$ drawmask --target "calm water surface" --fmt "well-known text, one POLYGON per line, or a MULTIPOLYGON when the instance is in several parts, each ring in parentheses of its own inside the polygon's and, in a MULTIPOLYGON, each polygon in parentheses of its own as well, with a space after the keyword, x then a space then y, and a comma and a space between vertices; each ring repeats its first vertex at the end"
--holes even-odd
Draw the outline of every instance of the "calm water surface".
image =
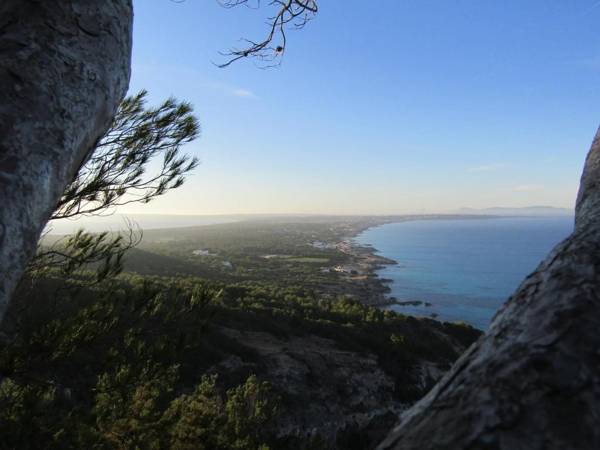
POLYGON ((514 292, 525 276, 532 272, 551 249, 573 230, 573 217, 545 217, 541 218, 513 218, 413 221, 385 225, 369 229, 357 236, 356 241, 363 245, 371 244, 383 256, 396 260, 399 265, 389 266, 377 272, 380 277, 392 279, 390 295, 401 301, 417 301, 429 302, 432 306, 392 306, 395 310, 409 314, 432 316, 448 321, 464 321, 482 329, 487 328, 492 317, 500 305, 514 292))

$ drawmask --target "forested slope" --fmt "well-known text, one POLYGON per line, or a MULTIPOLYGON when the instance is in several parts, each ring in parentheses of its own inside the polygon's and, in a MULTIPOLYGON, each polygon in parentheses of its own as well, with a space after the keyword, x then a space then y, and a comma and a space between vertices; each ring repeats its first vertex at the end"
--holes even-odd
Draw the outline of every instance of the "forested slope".
POLYGON ((469 327, 408 317, 362 305, 347 299, 321 299, 299 286, 282 288, 266 283, 228 284, 202 281, 196 278, 169 278, 129 275, 92 287, 84 276, 69 280, 49 275, 30 283, 23 283, 10 313, 16 319, 4 321, 6 342, 0 350, 0 426, 3 448, 224 448, 363 448, 374 445, 396 419, 396 413, 422 396, 437 378, 480 333, 469 327))

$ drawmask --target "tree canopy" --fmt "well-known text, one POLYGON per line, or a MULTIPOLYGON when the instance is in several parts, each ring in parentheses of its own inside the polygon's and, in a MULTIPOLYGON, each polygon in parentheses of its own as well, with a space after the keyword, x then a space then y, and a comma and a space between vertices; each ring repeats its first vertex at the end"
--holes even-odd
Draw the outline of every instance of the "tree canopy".
MULTIPOLYGON (((50 219, 76 219, 83 216, 111 214, 116 207, 133 203, 147 203, 184 183, 186 177, 198 164, 198 159, 181 153, 182 146, 197 138, 201 129, 190 104, 169 98, 157 107, 147 107, 147 91, 143 90, 123 100, 109 129, 99 142, 89 158, 66 189, 50 219)), ((122 271, 121 259, 126 251, 139 243, 141 232, 136 232, 134 224, 129 223, 125 234, 113 234, 106 232, 94 234, 82 230, 48 246, 43 244, 28 268, 30 273, 59 268, 68 275, 91 264, 96 264, 98 281, 122 271)))

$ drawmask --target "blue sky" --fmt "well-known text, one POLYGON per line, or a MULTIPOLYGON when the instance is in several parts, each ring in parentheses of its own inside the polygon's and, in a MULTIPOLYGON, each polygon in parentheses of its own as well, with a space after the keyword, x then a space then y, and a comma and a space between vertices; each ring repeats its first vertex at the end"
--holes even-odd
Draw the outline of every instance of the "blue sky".
POLYGON ((600 120, 600 1, 505 1, 443 0, 320 1, 319 16, 302 31, 291 31, 283 64, 277 69, 261 70, 250 61, 241 61, 223 70, 212 63, 222 61, 218 52, 238 43, 239 37, 262 38, 269 8, 226 10, 212 0, 135 0, 132 92, 146 87, 154 103, 172 95, 192 102, 202 125, 202 137, 185 149, 199 157, 202 163, 182 188, 148 205, 129 207, 122 212, 184 214, 266 213, 370 213, 442 212, 464 207, 548 205, 572 207, 585 154, 600 120))

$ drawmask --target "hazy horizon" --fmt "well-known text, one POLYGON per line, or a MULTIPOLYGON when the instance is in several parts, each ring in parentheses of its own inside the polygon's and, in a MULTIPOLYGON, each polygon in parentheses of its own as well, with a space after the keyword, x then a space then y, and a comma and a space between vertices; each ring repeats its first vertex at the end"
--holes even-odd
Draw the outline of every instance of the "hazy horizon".
POLYGON ((486 206, 479 208, 468 206, 463 206, 455 209, 439 210, 412 210, 384 213, 371 213, 358 211, 354 213, 303 212, 287 211, 289 212, 266 212, 262 211, 254 212, 237 212, 215 213, 181 213, 175 212, 171 213, 153 212, 148 212, 149 208, 138 211, 121 207, 114 208, 114 212, 100 215, 78 216, 72 219, 60 219, 70 221, 102 219, 118 215, 127 216, 131 215, 148 216, 200 216, 204 217, 217 216, 322 216, 394 216, 413 215, 458 214, 463 210, 483 211, 497 209, 536 209, 540 208, 570 211, 574 213, 574 207, 564 207, 552 205, 531 204, 533 205, 520 206, 502 205, 486 206))
POLYGON ((220 224, 243 220, 278 218, 287 217, 291 218, 330 217, 381 217, 433 215, 476 215, 480 214, 519 215, 521 210, 522 215, 545 217, 574 215, 574 211, 570 209, 547 206, 534 205, 529 207, 520 208, 504 207, 495 207, 479 209, 463 208, 455 210, 424 213, 415 212, 392 214, 363 214, 275 213, 231 214, 184 214, 132 213, 120 212, 108 215, 98 216, 80 216, 76 219, 65 219, 49 222, 49 234, 56 235, 70 234, 79 229, 84 229, 90 232, 113 231, 125 231, 130 225, 144 229, 174 228, 220 224), (543 211, 537 212, 540 208, 543 211))

